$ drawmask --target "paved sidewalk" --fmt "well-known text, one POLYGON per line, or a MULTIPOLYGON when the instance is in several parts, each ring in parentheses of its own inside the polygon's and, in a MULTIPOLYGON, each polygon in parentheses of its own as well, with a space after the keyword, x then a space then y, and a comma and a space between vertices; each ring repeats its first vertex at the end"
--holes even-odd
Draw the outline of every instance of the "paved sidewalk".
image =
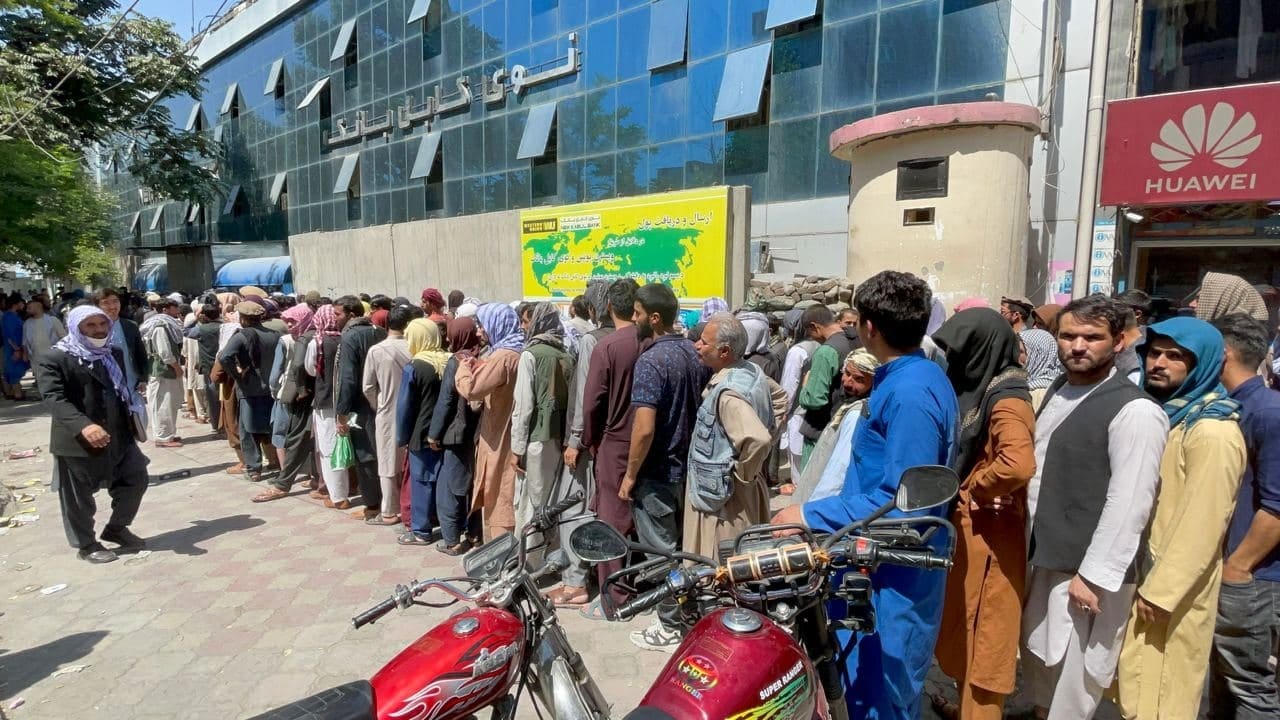
MULTIPOLYGON (((0 541, 0 713, 14 719, 119 718, 237 718, 249 716, 332 686, 371 675, 402 648, 452 612, 416 608, 357 631, 351 628, 349 617, 387 596, 397 581, 460 574, 460 563, 431 549, 398 546, 394 529, 367 526, 298 493, 294 497, 261 505, 248 502, 258 487, 223 472, 235 459, 225 442, 209 437, 207 429, 185 419, 179 424, 187 445, 174 451, 149 447, 151 483, 134 530, 147 539, 151 555, 98 566, 79 561, 63 535, 56 496, 47 491, 53 463, 47 453, 48 421, 40 404, 0 401, 0 459, 13 449, 46 448, 36 458, 0 462, 0 480, 8 485, 38 479, 40 484, 17 492, 42 491, 33 503, 41 519, 29 525, 6 530, 0 541), (183 468, 193 471, 191 477, 161 482, 158 477, 183 468), (66 589, 45 596, 40 590, 65 583, 66 589)), ((642 624, 595 623, 571 611, 560 614, 571 639, 616 709, 633 708, 668 656, 635 649, 625 635, 642 624)), ((110 501, 100 492, 100 511, 110 501)), ((99 531, 108 513, 99 511, 99 531)), ((521 717, 536 717, 527 706, 521 717)))

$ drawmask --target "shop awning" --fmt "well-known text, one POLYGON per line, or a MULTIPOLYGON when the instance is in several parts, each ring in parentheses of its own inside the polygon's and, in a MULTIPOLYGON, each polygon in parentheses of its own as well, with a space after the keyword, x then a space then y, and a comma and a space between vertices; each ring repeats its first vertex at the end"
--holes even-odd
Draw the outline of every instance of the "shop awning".
POLYGON ((770 0, 766 16, 765 29, 771 29, 815 17, 817 11, 818 0, 770 0))
POLYGON ((133 277, 133 290, 141 292, 162 292, 167 290, 167 265, 163 263, 148 263, 140 266, 133 277))
POLYGON ((426 134, 422 137, 411 173, 410 179, 421 179, 430 176, 434 166, 435 159, 439 150, 441 139, 441 133, 437 131, 426 134))
POLYGON ((771 42, 758 45, 734 52, 727 56, 723 75, 714 112, 713 120, 718 122, 758 113, 766 72, 767 74, 772 48, 771 42))
POLYGON ((215 288, 237 288, 250 285, 269 290, 292 286, 291 259, 287 256, 276 257, 248 258, 230 261, 217 270, 215 281, 215 288))
POLYGON ((545 153, 552 125, 555 118, 557 103, 552 102, 546 104, 533 107, 529 113, 517 154, 517 159, 528 159, 540 157, 545 153))
POLYGON ((688 11, 688 0, 659 0, 650 7, 649 41, 647 59, 647 69, 652 70, 683 62, 686 55, 688 11))

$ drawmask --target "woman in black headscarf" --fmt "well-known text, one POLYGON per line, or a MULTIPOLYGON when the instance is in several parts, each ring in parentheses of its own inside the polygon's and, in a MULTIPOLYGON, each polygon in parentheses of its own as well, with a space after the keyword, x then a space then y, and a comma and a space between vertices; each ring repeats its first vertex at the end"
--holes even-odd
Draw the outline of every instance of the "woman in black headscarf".
POLYGON ((1027 559, 1025 543, 1026 487, 1035 472, 1034 419, 1026 371, 1019 366, 1020 341, 1006 320, 989 307, 961 311, 945 322, 932 338, 947 355, 948 375, 957 394, 960 424, 955 469, 964 478, 951 519, 958 532, 953 570, 949 573, 939 639, 935 652, 941 669, 957 681, 960 692, 959 718, 1001 718, 1004 697, 1014 690, 1019 639, 1019 622, 1027 559))

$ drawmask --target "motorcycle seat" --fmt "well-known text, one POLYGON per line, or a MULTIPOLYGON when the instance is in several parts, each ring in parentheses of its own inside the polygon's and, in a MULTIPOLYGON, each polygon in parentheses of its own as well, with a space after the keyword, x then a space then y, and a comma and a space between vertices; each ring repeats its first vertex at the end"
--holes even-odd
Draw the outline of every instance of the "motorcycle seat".
POLYGON ((641 706, 627 714, 623 720, 676 720, 674 717, 665 711, 655 707, 647 706, 641 706))
POLYGON ((256 716, 249 720, 375 720, 374 694, 371 684, 365 679, 329 689, 287 705, 256 716))

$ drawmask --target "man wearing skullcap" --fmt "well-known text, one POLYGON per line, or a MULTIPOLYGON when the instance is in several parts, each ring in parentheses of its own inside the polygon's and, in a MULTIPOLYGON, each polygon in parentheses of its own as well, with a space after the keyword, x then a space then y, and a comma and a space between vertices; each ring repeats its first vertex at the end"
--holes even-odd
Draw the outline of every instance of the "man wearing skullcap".
POLYGON ((238 294, 243 298, 255 297, 264 299, 268 297, 268 293, 264 290, 255 286, 245 286, 239 289, 238 294))
POLYGON ((280 335, 262 325, 266 312, 263 303, 244 300, 235 307, 240 323, 240 331, 234 334, 217 358, 223 369, 234 378, 236 399, 239 407, 238 429, 244 461, 246 479, 256 482, 262 480, 263 446, 268 444, 271 431, 271 415, 274 402, 269 387, 269 376, 280 335))
POLYGON ((428 319, 436 323, 439 328, 442 337, 447 337, 447 327, 449 318, 444 313, 446 302, 440 291, 435 288, 425 288, 421 296, 421 307, 428 319))

